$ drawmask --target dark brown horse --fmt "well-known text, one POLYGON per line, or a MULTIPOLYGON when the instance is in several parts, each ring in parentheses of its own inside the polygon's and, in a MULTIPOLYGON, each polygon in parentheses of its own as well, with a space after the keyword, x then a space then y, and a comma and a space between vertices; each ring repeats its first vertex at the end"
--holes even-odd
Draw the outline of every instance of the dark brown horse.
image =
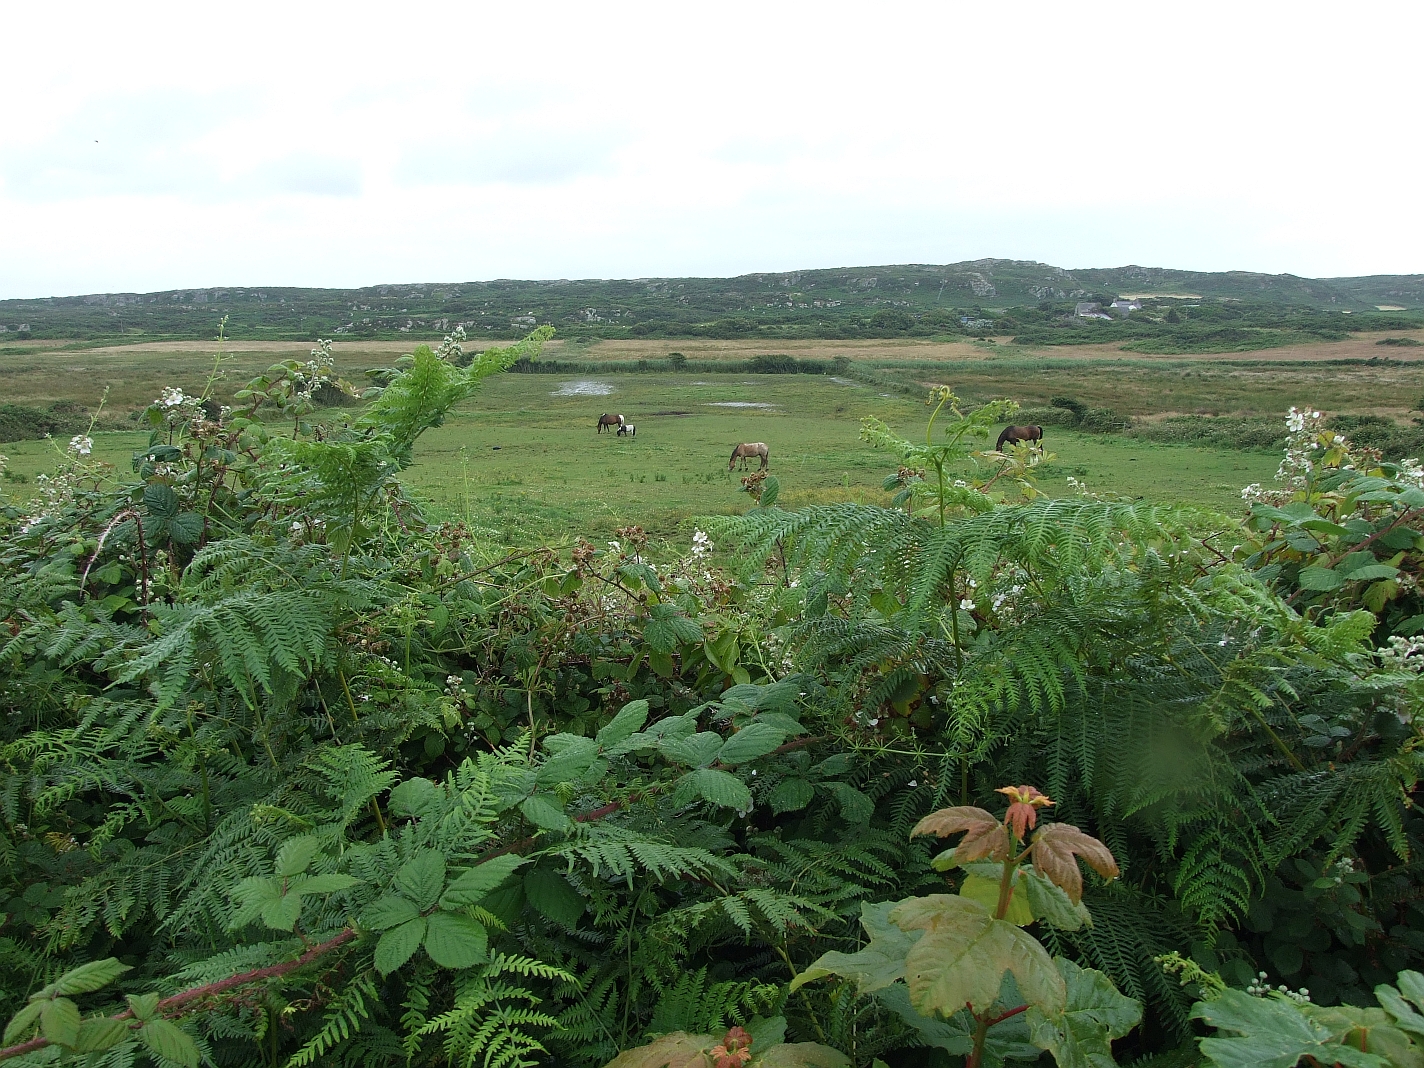
POLYGON ((1011 425, 1005 428, 1000 435, 995 447, 995 451, 1002 451, 1006 443, 1021 443, 1025 442, 1040 443, 1040 448, 1043 435, 1042 427, 1035 425, 1025 425, 1021 426, 1011 425))
POLYGON ((615 414, 603 413, 600 416, 596 425, 597 432, 601 433, 605 427, 620 427, 624 425, 625 421, 623 414, 615 414))

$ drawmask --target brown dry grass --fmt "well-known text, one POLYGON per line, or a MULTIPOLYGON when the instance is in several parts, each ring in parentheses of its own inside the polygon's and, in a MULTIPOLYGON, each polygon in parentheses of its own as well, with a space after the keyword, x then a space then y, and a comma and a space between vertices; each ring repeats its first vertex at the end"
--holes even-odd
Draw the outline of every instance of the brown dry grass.
MULTIPOLYGON (((590 344, 553 340, 545 351, 552 359, 604 361, 660 360, 677 351, 694 360, 732 362, 772 352, 822 360, 844 355, 865 365, 900 364, 899 378, 917 382, 951 382, 965 397, 1012 396, 1026 404, 1046 403, 1054 395, 1076 396, 1092 406, 1113 407, 1127 414, 1279 412, 1296 403, 1328 404, 1332 409, 1404 416, 1424 389, 1424 348, 1378 346, 1382 336, 1410 336, 1424 342, 1424 330, 1362 334, 1350 339, 1243 353, 1163 356, 1123 352, 1118 345, 1020 348, 1001 338, 991 342, 908 339, 763 341, 698 339, 605 341, 590 344), (1384 362, 1332 364, 1328 361, 1367 361, 1375 357, 1384 362)), ((190 392, 200 389, 213 368, 214 342, 162 341, 66 351, 62 342, 33 342, 10 347, 0 358, 0 403, 44 404, 71 399, 94 409, 107 388, 109 411, 119 416, 148 404, 165 385, 177 385, 190 392)), ((228 341, 224 348, 223 376, 215 393, 224 401, 249 378, 281 359, 307 360, 311 342, 228 341)), ((364 369, 386 365, 418 344, 439 340, 412 336, 395 341, 339 340, 333 347, 341 373, 360 384, 364 369)))
MULTIPOLYGON (((945 341, 918 339, 824 340, 722 340, 700 339, 613 340, 569 347, 594 359, 664 359, 669 352, 680 352, 692 360, 735 360, 768 353, 782 353, 802 358, 829 358, 842 355, 861 360, 922 360, 928 362, 983 359, 996 353, 1057 359, 1128 359, 1152 362, 1269 360, 1283 362, 1369 359, 1373 357, 1415 361, 1424 359, 1424 348, 1379 346, 1377 342, 1386 337, 1410 337, 1424 344, 1424 331, 1365 332, 1342 341, 1290 345, 1281 348, 1232 353, 1180 355, 1156 355, 1122 351, 1121 343, 1075 346, 1012 346, 1010 337, 995 337, 992 344, 973 340, 945 341)), ((553 342, 548 351, 551 356, 558 354, 559 342, 553 342)))

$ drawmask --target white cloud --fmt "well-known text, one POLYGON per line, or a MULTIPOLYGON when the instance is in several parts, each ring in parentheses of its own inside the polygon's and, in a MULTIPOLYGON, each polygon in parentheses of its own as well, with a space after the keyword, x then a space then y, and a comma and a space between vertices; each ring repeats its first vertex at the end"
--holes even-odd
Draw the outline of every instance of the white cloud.
POLYGON ((246 4, 237 9, 165 4, 34 6, 7 14, 8 53, 0 72, 0 296, 242 284, 357 285, 396 280, 714 274, 843 264, 949 261, 997 254, 1083 267, 1125 263, 1324 274, 1424 271, 1424 214, 1417 205, 1414 56, 1424 23, 1419 4, 1385 2, 1335 6, 1262 2, 1102 10, 1045 3, 759 4, 680 5, 246 4))

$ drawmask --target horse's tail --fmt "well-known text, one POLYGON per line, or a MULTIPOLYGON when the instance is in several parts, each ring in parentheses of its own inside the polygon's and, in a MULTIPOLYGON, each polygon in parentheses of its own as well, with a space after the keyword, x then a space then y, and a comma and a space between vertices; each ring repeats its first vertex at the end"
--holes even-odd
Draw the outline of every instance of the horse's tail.
POLYGON ((999 436, 995 447, 995 451, 1002 451, 1004 444, 1009 438, 1013 427, 1009 426, 1004 429, 999 436))

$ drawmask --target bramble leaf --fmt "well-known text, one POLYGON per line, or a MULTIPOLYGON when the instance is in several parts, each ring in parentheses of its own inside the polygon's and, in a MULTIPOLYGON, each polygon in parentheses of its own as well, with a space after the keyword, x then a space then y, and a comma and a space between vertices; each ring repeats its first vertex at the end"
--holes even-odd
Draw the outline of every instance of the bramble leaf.
POLYGON ((289 893, 301 896, 331 893, 347 889, 362 881, 346 874, 333 873, 314 876, 299 880, 293 880, 289 888, 289 893))
POLYGON ((874 815, 874 802, 863 792, 843 782, 832 782, 825 784, 826 789, 836 798, 843 818, 852 823, 864 823, 874 815))
POLYGON ((436 802, 438 795, 438 788, 431 780, 420 777, 413 777, 402 782, 391 790, 388 803, 391 813, 398 817, 420 817, 436 802))
POLYGON ((419 910, 405 898, 396 895, 388 894, 380 898, 365 910, 361 917, 361 926, 369 930, 384 931, 419 917, 419 910))
POLYGON ((97 1052, 111 1048, 129 1037, 130 1029, 126 1021, 117 1020, 107 1017, 91 1017, 81 1021, 76 1042, 73 1048, 78 1053, 97 1052))
POLYGON ((716 760, 723 765, 733 766, 753 760, 769 753, 781 745, 785 739, 785 732, 766 723, 752 722, 732 735, 722 744, 716 760))
POLYGON ((626 703, 615 716, 597 732, 595 739, 598 746, 606 748, 618 744, 639 731, 646 722, 650 707, 645 699, 626 703))
POLYGON ((160 993, 154 992, 140 995, 130 994, 125 996, 129 1009, 139 1021, 146 1022, 154 1016, 161 997, 160 993))
POLYGON ((460 913, 437 911, 426 918, 427 927, 424 944, 426 951, 436 964, 451 969, 464 969, 484 961, 487 956, 488 935, 484 926, 477 921, 460 913))
POLYGON ((60 977, 37 993, 34 997, 51 997, 55 995, 72 995, 92 992, 100 989, 132 968, 111 957, 82 964, 64 973, 60 977))
POLYGON ((561 831, 569 827, 570 821, 555 796, 545 793, 537 793, 526 798, 518 805, 524 816, 541 829, 561 831))
POLYGON ((395 885, 421 912, 433 906, 445 887, 446 863, 444 856, 435 849, 422 849, 396 872, 395 885))
POLYGON ((277 898, 266 903, 261 910, 261 917, 264 924, 269 927, 278 930, 290 931, 294 929, 296 922, 300 915, 302 904, 300 894, 292 893, 277 898))
POLYGON ((12 1044, 22 1040, 37 1023, 46 1002, 42 1000, 33 1000, 17 1012, 7 1025, 3 1035, 3 1041, 7 1044, 12 1044))
POLYGON ((769 798, 773 813, 778 814, 788 811, 797 811, 806 807, 814 797, 814 787, 805 779, 789 777, 776 786, 769 798))
POLYGON ((540 869, 534 869, 525 874, 523 883, 526 897, 536 910, 548 918, 567 927, 574 927, 585 910, 585 900, 559 872, 540 869))
POLYGON ((422 917, 417 917, 384 932, 378 941, 374 957, 375 966, 384 975, 391 973, 406 963, 419 947, 426 934, 426 919, 422 917))
POLYGON ((679 798, 688 793, 698 796, 715 805, 734 809, 740 812, 749 810, 752 806, 751 794, 741 780, 727 772, 708 768, 700 768, 688 773, 678 780, 676 794, 679 798))
POLYGON ((510 853, 489 860, 468 869, 451 882, 439 900, 442 909, 453 909, 479 903, 485 895, 505 881, 517 868, 528 863, 526 859, 510 853))
POLYGON ((41 1002, 40 1023, 41 1033, 54 1044, 72 1048, 77 1041, 81 1019, 79 1010, 74 1001, 61 997, 41 1002))
POLYGON ((286 840, 278 850, 275 866, 276 874, 280 877, 293 877, 303 873, 320 850, 322 844, 315 836, 302 836, 286 840))
POLYGON ((197 1047, 192 1038, 168 1020, 158 1018, 145 1023, 137 1032, 138 1039, 153 1052, 166 1059, 189 1068, 198 1068, 200 1057, 197 1047))
POLYGON ((593 739, 569 734, 561 734, 548 737, 544 742, 545 749, 551 754, 537 770, 537 781, 544 786, 551 786, 580 779, 593 763, 598 754, 598 745, 593 739))

